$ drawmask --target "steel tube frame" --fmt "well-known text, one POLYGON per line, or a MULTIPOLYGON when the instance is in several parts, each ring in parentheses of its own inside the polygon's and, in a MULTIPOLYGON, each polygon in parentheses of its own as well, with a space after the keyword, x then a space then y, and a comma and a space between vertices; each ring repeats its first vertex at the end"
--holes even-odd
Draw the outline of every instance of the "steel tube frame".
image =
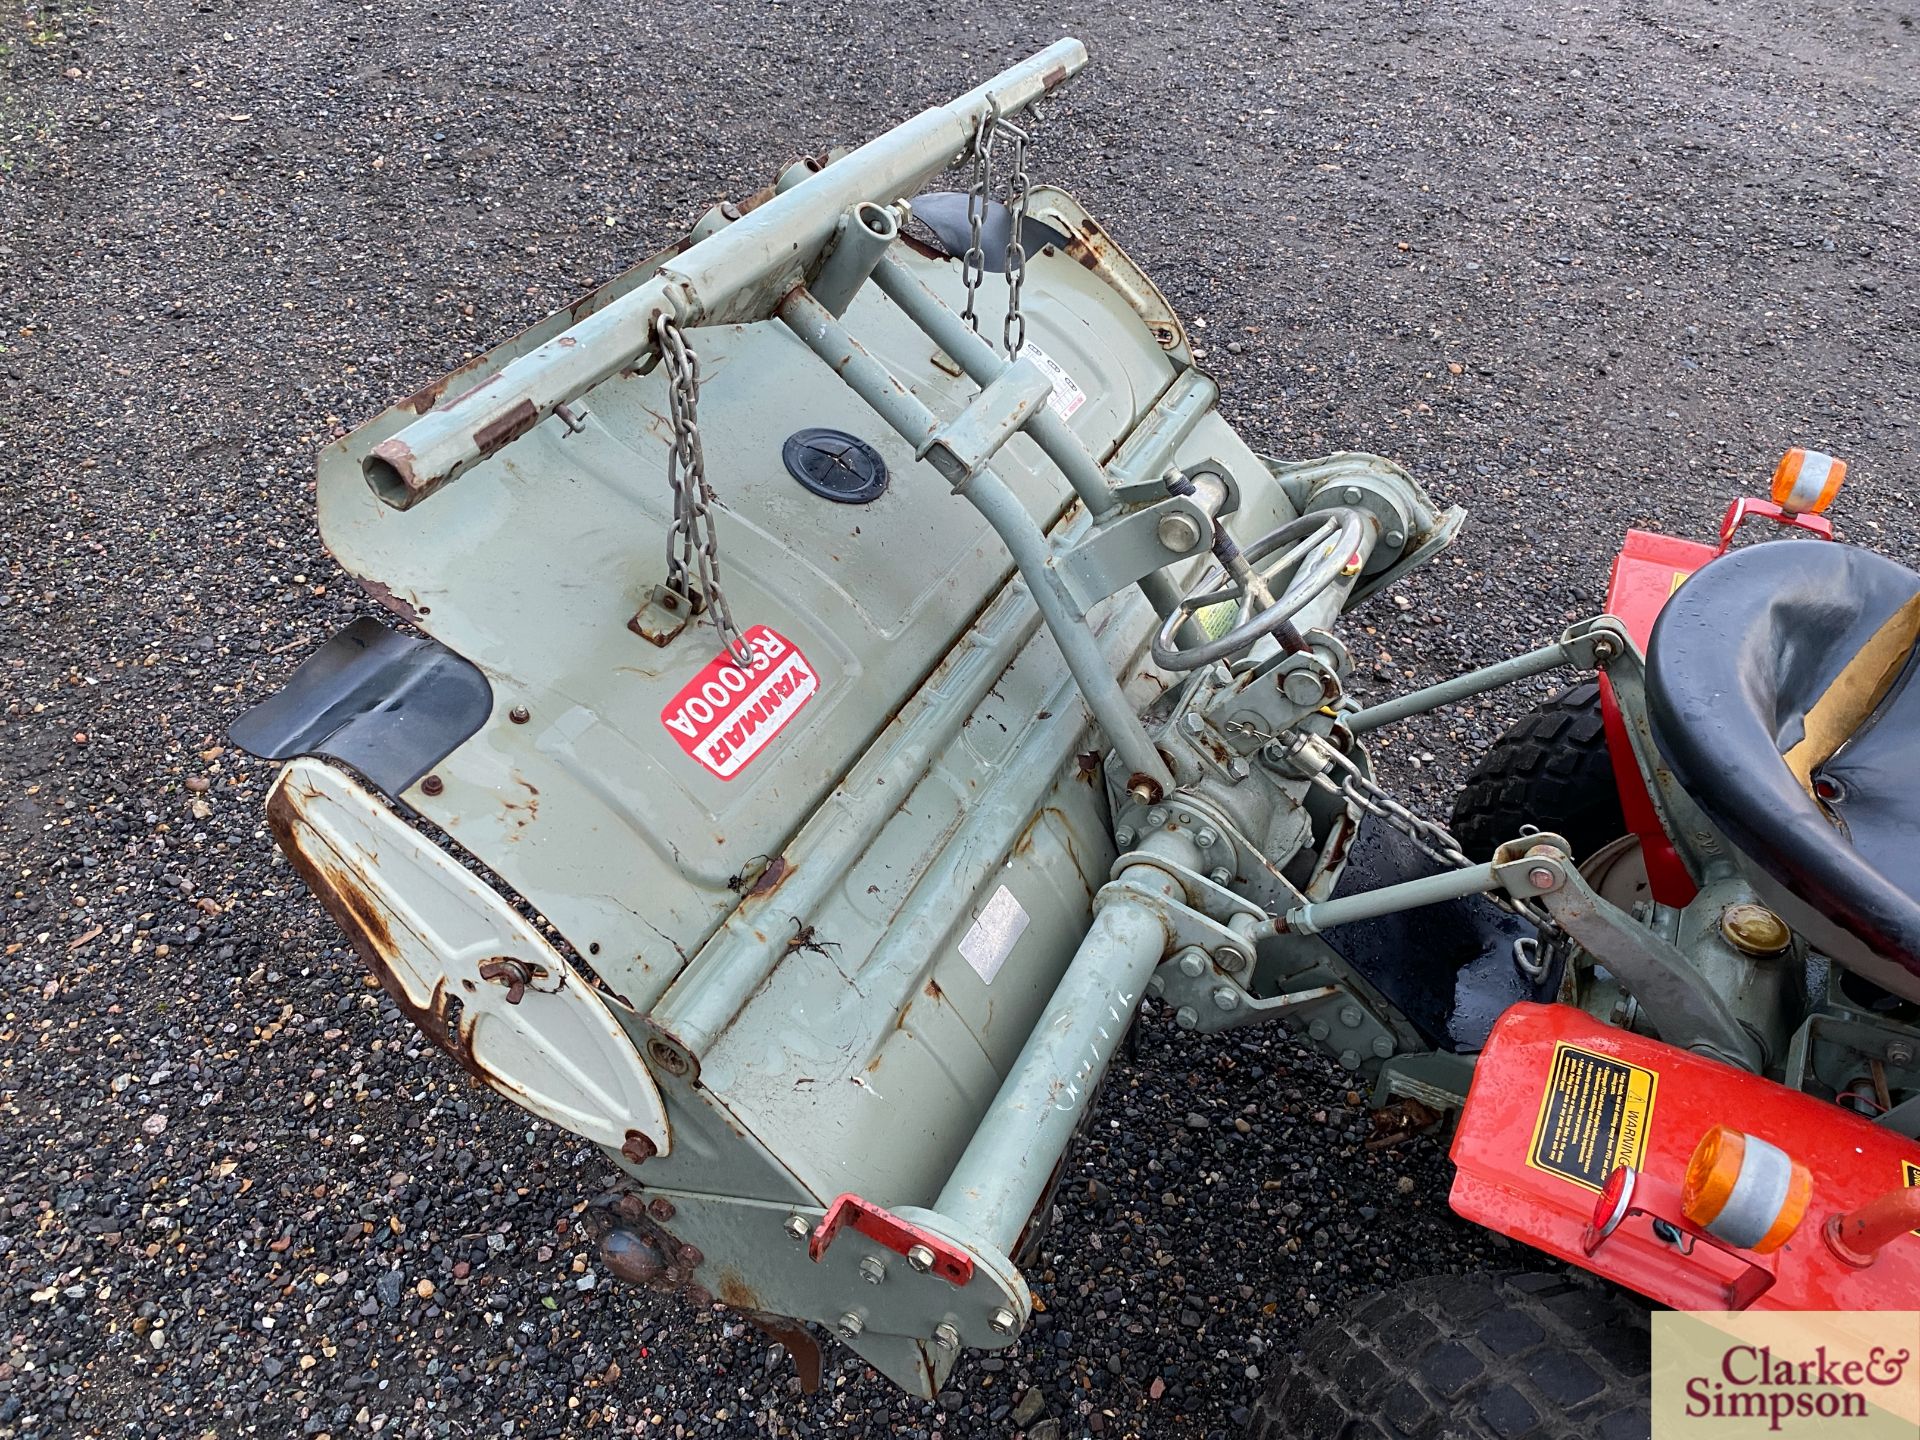
POLYGON ((1344 722, 1349 731, 1357 736, 1393 722, 1562 667, 1588 663, 1591 636, 1564 640, 1406 694, 1348 715, 1344 722))
MULTIPOLYGON (((1005 1254, 1013 1253, 1133 1017, 1148 981, 1170 944, 1166 922, 1148 903, 1124 894, 1100 904, 1094 922, 932 1208, 968 1233, 981 1236, 1005 1254)), ((1115 881, 1177 901, 1184 900, 1177 880, 1153 864, 1130 864, 1115 881)))
MULTIPOLYGON (((1102 656, 1097 641, 1058 583, 1047 538, 1023 504, 989 464, 981 468, 960 492, 984 515, 1007 547, 1096 721, 1131 774, 1146 776, 1167 792, 1175 782, 1102 656)), ((830 312, 803 289, 795 289, 778 307, 777 316, 903 438, 920 450, 941 428, 938 418, 879 361, 865 351, 830 312)))
POLYGON ((1333 900, 1304 904, 1287 911, 1281 920, 1256 928, 1253 938, 1263 938, 1265 933, 1316 934, 1339 925, 1375 918, 1446 901, 1505 889, 1492 863, 1448 871, 1333 900))
MULTIPOLYGON (((1011 364, 918 277, 890 256, 875 265, 871 278, 882 293, 984 389, 1011 364)), ((1114 512, 1119 506, 1103 467, 1068 423, 1047 407, 1030 419, 1025 430, 1051 462, 1058 468, 1096 521, 1114 512)), ((1139 580, 1138 587, 1161 618, 1173 613, 1179 598, 1178 589, 1166 574, 1157 571, 1139 580)), ((1195 622, 1191 622, 1189 643, 1202 643, 1205 637, 1195 622)))
POLYGON ((682 326, 751 321, 767 317, 785 295, 816 269, 845 214, 862 202, 888 203, 908 196, 961 157, 989 112, 1014 117, 1084 67, 1088 53, 1079 40, 1064 38, 945 105, 929 109, 866 144, 688 248, 652 278, 504 367, 499 373, 379 443, 363 462, 369 484, 384 502, 405 509, 653 351, 655 319, 671 313, 682 326))

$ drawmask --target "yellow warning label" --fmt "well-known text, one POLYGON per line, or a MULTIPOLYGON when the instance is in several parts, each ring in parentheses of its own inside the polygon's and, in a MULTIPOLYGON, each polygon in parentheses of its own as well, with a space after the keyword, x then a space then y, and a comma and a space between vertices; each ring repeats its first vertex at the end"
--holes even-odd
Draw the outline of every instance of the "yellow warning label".
POLYGON ((1195 617, 1210 640, 1217 639, 1226 634, 1238 617, 1238 601, 1225 601, 1198 611, 1195 617))
POLYGON ((1655 1072, 1563 1042, 1557 1044, 1527 1157, 1527 1164, 1597 1192, 1615 1169, 1623 1165, 1638 1168, 1643 1164, 1658 1078, 1655 1072))
POLYGON ((1677 591, 1690 576, 1690 571, 1676 571, 1673 576, 1669 592, 1670 596, 1677 591))

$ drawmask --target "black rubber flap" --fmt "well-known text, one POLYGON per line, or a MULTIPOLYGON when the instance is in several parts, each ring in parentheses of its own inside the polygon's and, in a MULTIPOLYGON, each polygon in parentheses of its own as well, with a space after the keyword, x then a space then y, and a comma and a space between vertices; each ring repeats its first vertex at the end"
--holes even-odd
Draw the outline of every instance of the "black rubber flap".
POLYGON ((369 617, 355 621, 302 663, 282 690, 236 718, 228 732, 233 743, 251 754, 276 761, 312 754, 348 765, 383 793, 396 797, 479 729, 492 711, 491 686, 480 669, 431 638, 404 636, 369 617))
POLYGON ((782 458, 787 469, 807 490, 826 499, 845 504, 865 504, 877 498, 888 486, 889 474, 885 461, 871 445, 846 432, 825 428, 807 428, 794 433, 783 443, 782 458))
MULTIPOLYGON (((1478 895, 1330 928, 1322 938, 1405 1015, 1426 1040, 1440 1050, 1469 1053, 1480 1050, 1495 1020, 1516 1001, 1551 1001, 1559 986, 1561 963, 1539 982, 1530 982, 1513 963, 1514 941, 1538 938, 1535 926, 1478 895)), ((1442 868, 1402 833, 1370 816, 1364 816, 1334 896, 1341 897, 1438 873, 1442 868)))
MULTIPOLYGON (((971 243, 971 229, 967 214, 968 195, 958 192, 930 192, 911 198, 912 217, 927 226, 950 257, 962 257, 971 243)), ((1005 271, 1007 246, 1011 233, 1011 214, 1006 204, 992 200, 984 207, 981 241, 984 271, 997 275, 1005 271)), ((1065 248, 1069 237, 1043 221, 1027 215, 1021 227, 1022 249, 1030 258, 1049 244, 1065 248)))

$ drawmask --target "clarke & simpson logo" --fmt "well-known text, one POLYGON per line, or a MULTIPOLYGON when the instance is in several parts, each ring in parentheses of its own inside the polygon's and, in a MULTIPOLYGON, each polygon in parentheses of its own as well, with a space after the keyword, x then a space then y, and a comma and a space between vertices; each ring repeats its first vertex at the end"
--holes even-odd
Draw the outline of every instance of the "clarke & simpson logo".
POLYGON ((1920 1440, 1920 1313, 1781 1312, 1749 1313, 1665 1312, 1654 1316, 1653 1440, 1709 1440, 1713 1437, 1819 1437, 1823 1440, 1920 1440))
POLYGON ((1768 1421, 1768 1430, 1779 1433, 1785 1420, 1799 1417, 1826 1420, 1868 1417, 1870 1393, 1903 1383, 1913 1354, 1905 1347, 1894 1352, 1876 1344, 1863 1359, 1834 1360, 1824 1345, 1817 1346, 1812 1358, 1792 1360, 1776 1357, 1770 1346, 1728 1345, 1714 1375, 1694 1375, 1686 1383, 1686 1415, 1690 1418, 1735 1418, 1768 1421))

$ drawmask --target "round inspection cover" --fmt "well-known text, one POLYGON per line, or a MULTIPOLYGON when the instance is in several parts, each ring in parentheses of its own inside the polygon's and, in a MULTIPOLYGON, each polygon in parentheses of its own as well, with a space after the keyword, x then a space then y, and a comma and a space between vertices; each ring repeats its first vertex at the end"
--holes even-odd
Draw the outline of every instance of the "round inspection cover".
POLYGON ((867 504, 886 490, 889 478, 886 462, 871 445, 846 432, 828 428, 806 428, 791 434, 783 444, 782 457, 788 472, 808 490, 828 500, 844 504, 867 504))

